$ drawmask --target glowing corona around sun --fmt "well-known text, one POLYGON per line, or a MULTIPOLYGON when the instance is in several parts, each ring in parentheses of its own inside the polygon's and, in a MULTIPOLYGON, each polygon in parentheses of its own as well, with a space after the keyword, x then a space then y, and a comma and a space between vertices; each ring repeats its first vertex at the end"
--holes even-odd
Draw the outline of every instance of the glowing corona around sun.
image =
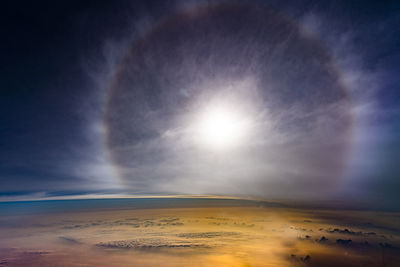
POLYGON ((214 107, 207 110, 200 116, 197 134, 202 144, 208 147, 218 149, 225 149, 239 145, 243 140, 243 138, 247 130, 246 124, 243 119, 241 115, 234 111, 228 108, 224 107, 214 107))

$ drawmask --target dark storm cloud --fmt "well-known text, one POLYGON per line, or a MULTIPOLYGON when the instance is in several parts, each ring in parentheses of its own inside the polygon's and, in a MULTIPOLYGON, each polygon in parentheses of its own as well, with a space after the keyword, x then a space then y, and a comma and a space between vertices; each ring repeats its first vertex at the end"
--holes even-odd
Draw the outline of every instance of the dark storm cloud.
POLYGON ((350 245, 352 244, 352 240, 350 239, 345 240, 343 239, 337 239, 336 242, 337 244, 342 245, 350 245))
POLYGON ((336 228, 332 230, 324 230, 328 233, 334 233, 350 235, 363 236, 361 235, 367 236, 376 235, 376 233, 374 232, 368 232, 354 231, 347 229, 340 229, 336 228))

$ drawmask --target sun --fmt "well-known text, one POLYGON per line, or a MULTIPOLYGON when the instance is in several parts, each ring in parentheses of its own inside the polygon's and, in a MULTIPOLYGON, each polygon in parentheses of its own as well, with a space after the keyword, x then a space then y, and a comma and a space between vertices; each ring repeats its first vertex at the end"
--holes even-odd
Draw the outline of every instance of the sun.
POLYGON ((198 137, 202 144, 211 148, 224 149, 236 146, 240 144, 244 136, 247 129, 245 121, 242 115, 230 108, 220 106, 222 107, 212 107, 205 110, 200 117, 198 127, 198 137))

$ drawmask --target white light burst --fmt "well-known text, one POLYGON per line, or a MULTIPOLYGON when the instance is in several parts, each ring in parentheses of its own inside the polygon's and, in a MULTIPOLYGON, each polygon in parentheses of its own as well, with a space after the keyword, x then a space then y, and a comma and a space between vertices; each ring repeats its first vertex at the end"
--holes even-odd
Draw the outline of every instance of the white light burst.
POLYGON ((198 124, 197 131, 198 138, 201 144, 210 148, 221 149, 225 149, 240 145, 247 131, 247 124, 243 116, 234 110, 223 106, 215 107, 208 108, 205 112, 201 114, 198 124))

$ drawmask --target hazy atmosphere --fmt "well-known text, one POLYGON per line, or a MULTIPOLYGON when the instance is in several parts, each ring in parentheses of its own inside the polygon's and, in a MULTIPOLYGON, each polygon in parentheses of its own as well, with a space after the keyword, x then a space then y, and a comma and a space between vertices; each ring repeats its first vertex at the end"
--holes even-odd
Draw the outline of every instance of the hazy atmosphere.
POLYGON ((400 89, 400 1, 237 0, 91 1, 7 1, 1 8, 0 129, 0 266, 344 266, 400 266, 400 89))
POLYGON ((67 2, 53 3, 44 1, 39 3, 7 4, 2 16, 2 56, 1 105, 0 196, 5 199, 38 198, 53 196, 96 194, 216 194, 272 199, 356 201, 386 208, 396 208, 400 200, 397 193, 399 187, 397 159, 400 151, 398 139, 399 117, 398 71, 400 54, 398 48, 399 5, 394 1, 377 2, 335 1, 324 3, 317 1, 210 1, 91 2, 67 2))

